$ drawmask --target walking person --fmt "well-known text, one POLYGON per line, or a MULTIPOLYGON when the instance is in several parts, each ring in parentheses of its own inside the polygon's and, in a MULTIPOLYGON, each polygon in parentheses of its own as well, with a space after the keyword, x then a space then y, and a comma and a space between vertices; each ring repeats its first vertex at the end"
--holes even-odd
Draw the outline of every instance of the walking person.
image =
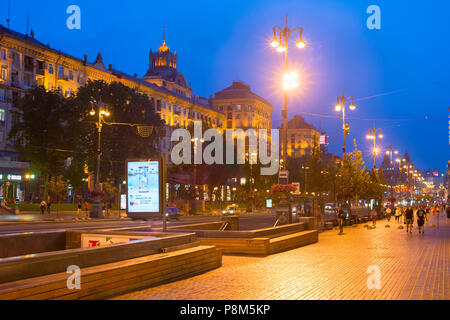
POLYGON ((85 201, 85 208, 86 218, 90 217, 89 216, 89 205, 88 201, 85 201))
POLYGON ((376 208, 374 208, 371 213, 372 224, 372 228, 373 226, 375 229, 376 225, 377 215, 377 211, 374 209, 376 208))
POLYGON ((82 209, 82 205, 81 201, 78 201, 77 208, 77 218, 80 217, 81 217, 82 209))
POLYGON ((390 207, 389 206, 386 210, 386 214, 385 215, 388 222, 390 222, 390 218, 391 218, 392 211, 390 207))
POLYGON ((396 207, 395 212, 395 220, 398 224, 400 221, 400 217, 402 213, 401 214, 401 209, 398 207, 396 207))
POLYGON ((419 234, 424 234, 424 224, 426 215, 426 211, 422 208, 419 208, 417 211, 416 216, 417 214, 417 223, 419 231, 419 234))
POLYGON ((430 221, 429 220, 430 210, 428 206, 425 208, 426 215, 425 216, 426 222, 430 221))
POLYGON ((406 232, 412 233, 413 221, 413 210, 412 206, 409 206, 405 211, 405 220, 407 228, 406 227, 406 232))
POLYGON ((41 215, 44 215, 45 213, 46 203, 43 199, 40 204, 40 209, 41 215))
POLYGON ((345 217, 345 213, 340 205, 338 213, 338 218, 339 226, 340 230, 339 235, 342 235, 343 233, 343 228, 345 217))
POLYGON ((51 210, 51 203, 50 199, 48 199, 47 204, 47 212, 50 216, 51 210))

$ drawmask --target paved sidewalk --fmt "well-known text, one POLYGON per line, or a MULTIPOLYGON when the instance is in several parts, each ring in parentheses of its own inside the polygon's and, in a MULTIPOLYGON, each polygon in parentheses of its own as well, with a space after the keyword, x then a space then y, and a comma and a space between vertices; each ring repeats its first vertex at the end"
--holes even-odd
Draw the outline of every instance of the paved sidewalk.
POLYGON ((319 234, 319 243, 266 257, 224 256, 221 268, 187 279, 119 296, 114 299, 215 299, 221 300, 238 299, 365 299, 450 299, 450 266, 449 261, 450 227, 445 218, 440 218, 440 230, 425 225, 425 236, 419 235, 416 224, 412 234, 407 234, 405 229, 398 229, 399 224, 391 221, 389 229, 385 227, 386 222, 378 221, 376 229, 369 230, 362 225, 345 227, 343 236, 337 235, 338 230, 331 230, 319 234), (367 268, 374 265, 380 269, 381 289, 368 289, 367 284, 368 277, 367 268))

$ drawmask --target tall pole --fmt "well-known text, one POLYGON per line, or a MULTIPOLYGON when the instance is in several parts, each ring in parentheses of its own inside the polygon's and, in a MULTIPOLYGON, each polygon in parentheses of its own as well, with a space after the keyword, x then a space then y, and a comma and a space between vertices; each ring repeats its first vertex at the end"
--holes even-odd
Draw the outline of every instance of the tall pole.
POLYGON ((374 163, 373 167, 376 168, 376 134, 374 134, 374 140, 373 138, 374 142, 373 150, 374 156, 374 163))
MULTIPOLYGON (((287 112, 287 90, 284 90, 284 109, 282 113, 283 119, 284 136, 283 153, 283 167, 286 171, 287 165, 287 148, 288 138, 287 134, 288 134, 287 112)), ((284 60, 285 68, 285 74, 287 73, 288 67, 287 61, 288 55, 288 42, 286 38, 286 35, 284 35, 285 41, 285 62, 284 60)), ((286 17, 286 26, 287 24, 287 15, 286 17)))
POLYGON ((97 166, 96 181, 96 185, 95 187, 98 191, 100 188, 100 173, 101 153, 101 132, 102 128, 101 115, 99 111, 99 119, 97 124, 98 130, 98 139, 97 158, 97 166))
MULTIPOLYGON (((288 42, 290 37, 293 32, 298 31, 299 33, 299 39, 296 44, 298 48, 302 48, 305 46, 305 42, 303 41, 302 36, 303 29, 299 27, 294 28, 290 29, 287 24, 288 24, 287 15, 286 16, 286 24, 284 28, 276 26, 273 27, 274 36, 271 42, 271 46, 276 49, 280 52, 284 52, 284 65, 285 77, 287 76, 288 66, 288 42)), ((287 90, 290 88, 284 87, 284 107, 281 112, 282 112, 283 123, 282 138, 282 149, 281 147, 282 158, 280 162, 280 168, 283 161, 283 167, 286 171, 287 163, 287 152, 288 134, 287 111, 287 90)))
POLYGON ((345 158, 346 150, 346 145, 345 138, 346 134, 345 117, 345 103, 342 107, 342 115, 343 122, 342 126, 343 134, 343 159, 345 158))
POLYGON ((163 232, 167 232, 167 225, 166 206, 166 173, 167 175, 166 168, 166 161, 165 154, 163 154, 161 166, 162 168, 161 176, 162 174, 162 199, 162 204, 163 224, 163 232))

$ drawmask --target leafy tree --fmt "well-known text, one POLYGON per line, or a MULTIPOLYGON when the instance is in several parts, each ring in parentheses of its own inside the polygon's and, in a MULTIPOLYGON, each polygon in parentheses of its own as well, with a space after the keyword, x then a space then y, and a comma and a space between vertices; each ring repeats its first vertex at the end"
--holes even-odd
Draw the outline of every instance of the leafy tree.
POLYGON ((39 86, 25 92, 24 96, 19 99, 14 109, 11 111, 13 119, 13 125, 9 133, 9 139, 13 141, 15 147, 19 154, 20 158, 31 162, 31 170, 44 177, 44 183, 46 186, 50 177, 62 174, 64 170, 64 160, 74 153, 70 150, 71 123, 70 112, 67 112, 67 100, 56 91, 46 91, 44 87, 39 86))

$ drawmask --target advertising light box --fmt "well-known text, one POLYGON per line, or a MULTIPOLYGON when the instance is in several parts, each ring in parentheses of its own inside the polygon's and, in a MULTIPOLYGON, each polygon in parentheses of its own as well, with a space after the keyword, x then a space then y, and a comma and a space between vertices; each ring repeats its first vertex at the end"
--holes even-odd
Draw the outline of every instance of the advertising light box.
POLYGON ((161 187, 161 168, 160 161, 156 160, 149 161, 127 161, 127 213, 160 213, 161 211, 162 192, 161 187))

